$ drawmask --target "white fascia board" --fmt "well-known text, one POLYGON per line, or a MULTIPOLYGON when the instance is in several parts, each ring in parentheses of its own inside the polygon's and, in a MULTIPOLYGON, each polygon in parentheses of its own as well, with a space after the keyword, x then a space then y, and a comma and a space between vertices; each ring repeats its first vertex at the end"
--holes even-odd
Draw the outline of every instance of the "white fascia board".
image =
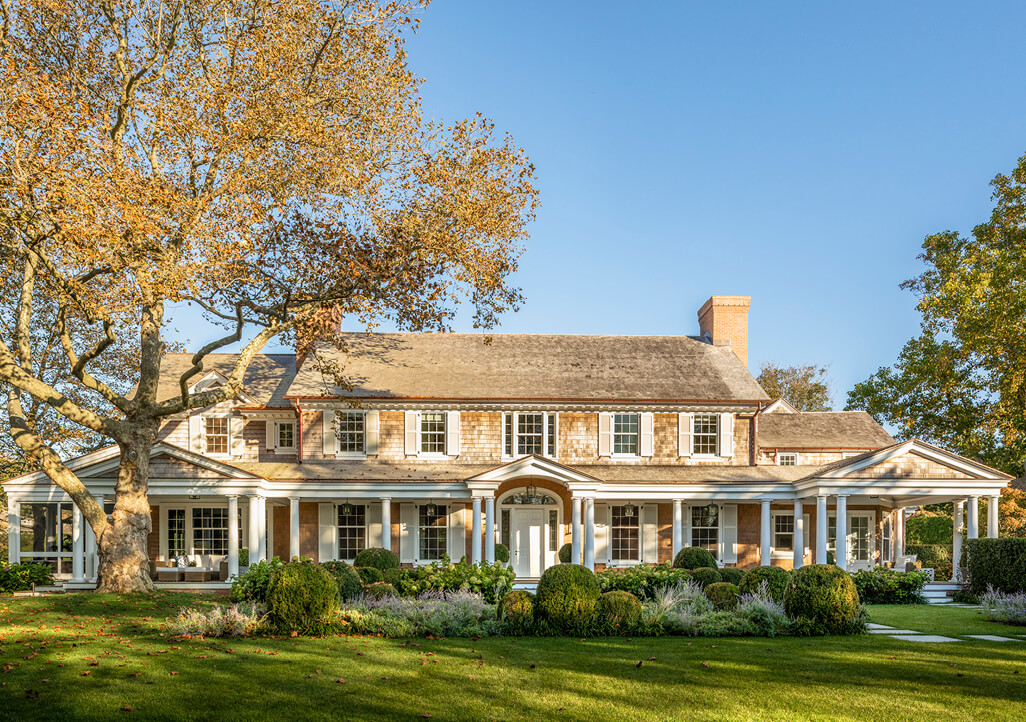
POLYGON ((944 466, 956 469, 976 478, 997 480, 1002 478, 999 474, 985 466, 946 451, 915 440, 911 440, 879 451, 857 461, 828 471, 818 476, 819 479, 834 479, 845 478, 854 473, 908 453, 914 453, 944 466))
POLYGON ((597 484, 601 482, 594 477, 540 456, 530 455, 516 460, 469 478, 466 483, 487 482, 500 482, 530 477, 549 479, 566 484, 572 482, 597 484))
POLYGON ((905 496, 912 495, 921 496, 982 495, 998 493, 1010 483, 1008 480, 996 479, 812 479, 799 483, 797 489, 804 494, 824 494, 828 495, 845 494, 871 494, 905 496))
POLYGON ((597 491, 596 497, 600 499, 668 502, 679 499, 686 501, 699 500, 750 502, 758 502, 765 498, 783 501, 793 500, 796 496, 793 486, 787 485, 756 484, 734 485, 730 487, 714 484, 689 485, 684 487, 670 484, 648 485, 626 485, 604 484, 597 491))

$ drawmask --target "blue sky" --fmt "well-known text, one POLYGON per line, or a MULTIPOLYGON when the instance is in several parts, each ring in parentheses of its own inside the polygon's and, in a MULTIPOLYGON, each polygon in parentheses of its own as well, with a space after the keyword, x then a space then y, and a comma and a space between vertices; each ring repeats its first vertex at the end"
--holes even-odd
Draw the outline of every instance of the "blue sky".
MULTIPOLYGON (((1026 26, 1026 4, 909 3, 485 2, 478 0, 437 0, 423 15, 422 29, 409 45, 411 67, 426 80, 423 93, 428 116, 454 120, 481 111, 527 150, 536 166, 542 203, 515 280, 527 299, 522 311, 505 318, 500 331, 545 333, 696 334, 698 306, 711 294, 751 295, 750 366, 764 362, 828 364, 839 407, 851 385, 893 361, 905 341, 919 330, 914 297, 897 287, 921 269, 916 257, 924 235, 950 228, 966 232, 990 214, 989 179, 1012 168, 1026 149, 1026 75, 1022 72, 1021 29, 1026 26)), ((194 347, 209 334, 187 321, 183 333, 194 347)), ((471 330, 468 317, 456 330, 471 330)))

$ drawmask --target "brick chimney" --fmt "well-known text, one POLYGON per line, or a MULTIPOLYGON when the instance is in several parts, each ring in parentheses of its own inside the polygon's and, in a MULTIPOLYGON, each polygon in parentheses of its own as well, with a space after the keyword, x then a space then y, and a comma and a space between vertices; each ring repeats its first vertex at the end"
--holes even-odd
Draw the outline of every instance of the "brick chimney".
POLYGON ((714 345, 731 347, 735 354, 747 368, 748 336, 748 315, 751 297, 747 296, 712 296, 702 306, 698 312, 700 334, 710 336, 714 345))

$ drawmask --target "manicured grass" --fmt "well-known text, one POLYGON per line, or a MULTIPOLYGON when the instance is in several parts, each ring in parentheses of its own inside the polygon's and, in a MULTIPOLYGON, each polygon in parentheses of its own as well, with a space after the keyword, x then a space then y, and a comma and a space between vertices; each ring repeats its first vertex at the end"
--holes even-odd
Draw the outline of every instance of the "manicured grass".
POLYGON ((977 609, 958 608, 945 605, 881 605, 869 607, 872 621, 901 629, 910 629, 927 634, 936 634, 948 636, 983 634, 1011 637, 1026 635, 1026 626, 1014 626, 991 621, 977 609))
MULTIPOLYGON (((181 604, 212 604, 214 598, 166 593, 140 598, 88 594, 0 600, 0 718, 24 720, 141 718, 180 719, 412 719, 427 714, 439 719, 882 719, 1022 719, 1026 696, 1026 642, 1001 644, 971 641, 948 644, 915 644, 880 636, 804 639, 512 639, 393 640, 360 638, 208 640, 172 640, 162 636, 160 623, 181 604)), ((972 610, 874 607, 873 621, 927 632, 974 633, 1025 633, 1022 629, 982 622, 972 610)))

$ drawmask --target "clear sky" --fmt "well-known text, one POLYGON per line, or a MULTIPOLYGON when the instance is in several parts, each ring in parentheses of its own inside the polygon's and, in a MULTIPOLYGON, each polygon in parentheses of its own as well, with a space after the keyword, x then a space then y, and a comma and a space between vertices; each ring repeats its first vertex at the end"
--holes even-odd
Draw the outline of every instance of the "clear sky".
MULTIPOLYGON (((839 408, 849 388, 881 366, 892 363, 904 342, 919 330, 914 297, 897 286, 922 268, 916 258, 924 235, 950 228, 966 232, 990 214, 989 179, 1012 168, 1026 149, 1026 75, 1022 59, 1023 3, 617 2, 438 0, 424 13, 421 31, 409 44, 411 67, 426 80, 423 93, 428 116, 456 120, 480 111, 527 149, 537 169, 541 206, 515 280, 527 299, 520 313, 506 317, 499 331, 546 333, 697 334, 697 308, 711 294, 751 295, 750 366, 764 362, 828 364, 839 408)), ((183 313, 178 326, 193 348, 209 336, 183 313)), ((455 330, 470 330, 469 318, 455 330)))

